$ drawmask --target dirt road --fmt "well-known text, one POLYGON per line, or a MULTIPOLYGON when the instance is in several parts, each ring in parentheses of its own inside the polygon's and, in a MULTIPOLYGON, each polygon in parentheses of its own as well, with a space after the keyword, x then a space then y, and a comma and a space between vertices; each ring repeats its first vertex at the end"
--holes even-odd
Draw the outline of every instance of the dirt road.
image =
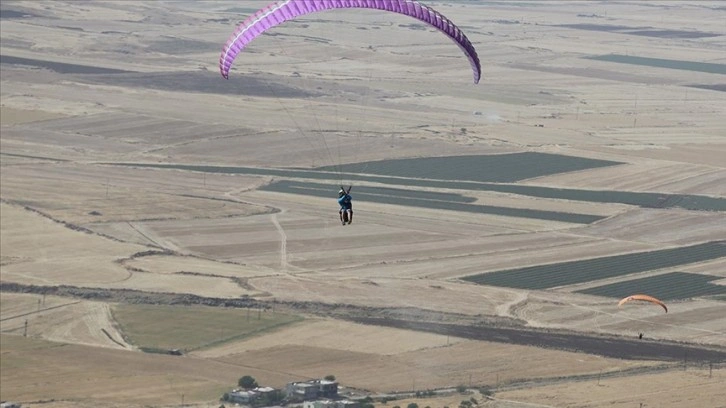
POLYGON ((350 319, 358 323, 380 326, 387 326, 410 330, 422 331, 470 339, 540 347, 545 348, 572 351, 630 360, 676 361, 726 363, 726 350, 718 348, 703 348, 697 346, 670 342, 620 338, 573 333, 567 333, 528 328, 526 329, 485 326, 478 326, 377 318, 355 317, 350 319))

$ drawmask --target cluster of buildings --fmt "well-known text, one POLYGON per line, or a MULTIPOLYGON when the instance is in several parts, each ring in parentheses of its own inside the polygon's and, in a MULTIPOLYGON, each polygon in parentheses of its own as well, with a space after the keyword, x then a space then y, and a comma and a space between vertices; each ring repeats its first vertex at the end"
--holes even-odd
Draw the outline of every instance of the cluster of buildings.
POLYGON ((235 389, 228 393, 227 394, 227 401, 234 403, 246 405, 250 405, 262 399, 265 395, 276 391, 276 389, 269 387, 259 387, 249 390, 235 389))
POLYGON ((302 403, 302 408, 359 408, 360 403, 340 398, 338 394, 338 384, 336 381, 321 379, 302 382, 294 382, 288 383, 284 389, 280 390, 270 387, 260 387, 249 390, 236 389, 231 392, 227 393, 226 401, 242 405, 257 405, 262 401, 270 401, 265 396, 279 391, 283 393, 285 401, 289 402, 302 403))
POLYGON ((327 380, 321 379, 323 380, 313 380, 305 382, 294 382, 286 384, 285 395, 290 399, 301 401, 311 401, 324 398, 338 398, 338 383, 335 381, 327 380))

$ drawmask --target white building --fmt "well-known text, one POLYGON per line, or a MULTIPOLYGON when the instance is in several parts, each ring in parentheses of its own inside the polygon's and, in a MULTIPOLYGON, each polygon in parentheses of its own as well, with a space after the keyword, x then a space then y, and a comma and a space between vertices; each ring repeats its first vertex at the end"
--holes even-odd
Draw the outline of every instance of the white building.
POLYGON ((305 401, 303 404, 303 408, 336 408, 335 406, 335 402, 330 400, 316 400, 312 401, 305 401))
POLYGON ((250 404, 254 402, 264 395, 273 392, 277 389, 270 387, 259 387, 251 390, 247 390, 235 389, 228 393, 228 401, 239 404, 250 404))
POLYGON ((357 408, 361 405, 356 401, 344 400, 335 400, 337 401, 323 399, 325 400, 305 401, 303 404, 303 408, 357 408))
POLYGON ((252 402, 258 398, 260 394, 253 390, 245 391, 236 389, 228 393, 228 401, 233 403, 242 404, 248 404, 252 402))
POLYGON ((305 401, 310 401, 317 400, 320 398, 337 398, 338 394, 338 383, 335 381, 326 380, 314 380, 303 382, 298 382, 288 383, 285 391, 288 397, 296 398, 305 401))

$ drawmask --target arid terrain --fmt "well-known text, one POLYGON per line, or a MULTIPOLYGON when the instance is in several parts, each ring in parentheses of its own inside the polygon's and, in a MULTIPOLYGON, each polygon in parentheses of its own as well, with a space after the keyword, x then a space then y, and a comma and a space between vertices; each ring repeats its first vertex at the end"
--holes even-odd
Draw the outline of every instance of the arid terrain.
POLYGON ((482 63, 482 82, 473 85, 466 57, 446 36, 403 15, 369 10, 335 10, 301 17, 267 31, 239 55, 227 81, 218 74, 219 50, 237 25, 266 1, 7 1, 1 2, 0 147, 0 399, 21 402, 24 407, 215 407, 242 375, 251 375, 262 385, 274 387, 333 374, 347 393, 400 398, 378 406, 454 407, 472 397, 480 407, 723 407, 726 395, 726 7, 717 1, 536 2, 440 1, 427 2, 462 28, 476 48, 482 63), (200 338, 179 338, 174 329, 156 345, 155 322, 129 318, 137 306, 164 306, 164 327, 181 326, 200 338), (353 185, 355 222, 341 226, 334 200, 340 185, 353 185), (669 310, 641 302, 618 306, 619 298, 642 291, 663 299, 669 310), (250 330, 261 317, 297 316, 287 322, 250 330), (158 353, 159 344, 179 344, 182 357, 158 353), (241 314, 235 318, 208 318, 215 310, 241 314), (422 398, 410 392, 439 389, 440 395, 422 398), (452 392, 463 385, 471 394, 452 392))

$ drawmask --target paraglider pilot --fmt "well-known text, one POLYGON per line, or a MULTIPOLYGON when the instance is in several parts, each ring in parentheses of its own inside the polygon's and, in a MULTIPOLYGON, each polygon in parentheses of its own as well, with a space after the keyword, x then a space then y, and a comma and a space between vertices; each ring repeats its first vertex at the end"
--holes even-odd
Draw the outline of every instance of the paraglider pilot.
POLYGON ((352 207, 352 198, 350 193, 352 186, 349 186, 347 190, 342 186, 338 194, 338 203, 340 206, 339 214, 342 225, 344 225, 352 223, 353 212, 352 207))

